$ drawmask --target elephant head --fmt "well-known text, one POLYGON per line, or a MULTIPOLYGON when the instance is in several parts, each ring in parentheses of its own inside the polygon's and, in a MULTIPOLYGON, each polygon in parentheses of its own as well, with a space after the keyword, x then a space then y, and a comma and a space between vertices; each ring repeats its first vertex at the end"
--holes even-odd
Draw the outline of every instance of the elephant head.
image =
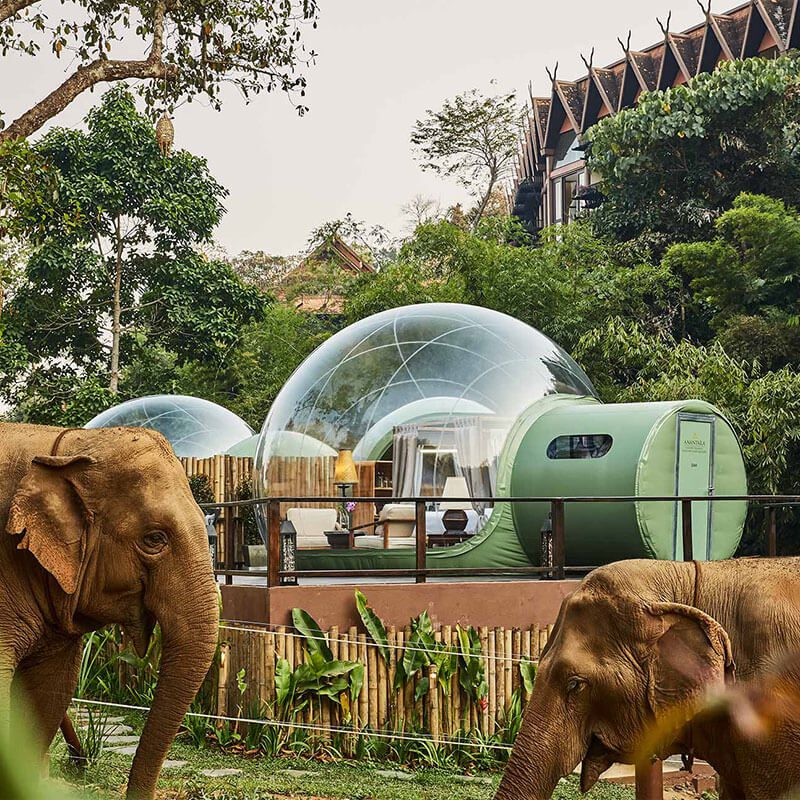
POLYGON ((654 755, 664 756, 709 690, 724 685, 725 674, 734 668, 728 635, 715 620, 691 606, 670 602, 646 602, 629 591, 618 579, 613 566, 596 571, 562 605, 556 625, 541 660, 533 692, 508 765, 496 797, 500 800, 543 800, 550 797, 559 779, 569 774, 582 762, 581 789, 587 792, 613 763, 639 763, 654 755))
POLYGON ((212 663, 217 642, 219 605, 203 517, 192 496, 183 470, 163 436, 137 428, 74 432, 62 448, 65 455, 36 457, 18 486, 11 505, 6 531, 21 537, 17 548, 28 551, 43 569, 32 566, 31 573, 41 577, 36 591, 47 600, 39 605, 50 609, 51 623, 74 635, 112 623, 120 623, 141 657, 145 654, 156 621, 162 630, 162 654, 157 690, 130 773, 128 798, 152 798, 162 763, 182 719, 212 663))

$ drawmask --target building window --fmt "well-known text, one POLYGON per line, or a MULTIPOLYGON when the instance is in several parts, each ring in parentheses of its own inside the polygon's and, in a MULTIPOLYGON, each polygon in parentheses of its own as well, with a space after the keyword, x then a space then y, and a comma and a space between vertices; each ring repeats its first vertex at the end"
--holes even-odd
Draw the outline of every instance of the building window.
POLYGON ((547 457, 552 460, 573 459, 594 459, 601 458, 607 455, 613 444, 613 439, 610 435, 602 434, 592 434, 590 435, 581 435, 561 436, 551 441, 547 449, 547 457))
POLYGON ((577 190, 580 185, 581 173, 576 173, 563 177, 562 197, 562 212, 561 217, 564 222, 568 223, 573 221, 578 217, 580 210, 580 204, 576 198, 577 190))

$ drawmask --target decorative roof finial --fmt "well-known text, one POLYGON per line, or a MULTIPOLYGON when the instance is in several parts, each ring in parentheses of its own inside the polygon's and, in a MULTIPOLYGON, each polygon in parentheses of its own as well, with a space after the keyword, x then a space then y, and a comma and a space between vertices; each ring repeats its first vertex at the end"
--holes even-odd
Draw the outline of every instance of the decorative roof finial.
POLYGON ((546 66, 546 71, 553 84, 555 84, 557 77, 559 65, 559 62, 556 62, 554 69, 551 73, 550 69, 546 66))
POLYGON ((624 51, 626 55, 630 52, 630 48, 632 33, 630 29, 627 38, 627 43, 623 42, 618 36, 617 40, 624 51))
POLYGON ((706 17, 707 18, 711 16, 711 0, 708 0, 707 6, 700 0, 696 0, 697 4, 706 17))
POLYGON ((669 30, 671 22, 672 11, 670 11, 667 18, 666 24, 663 24, 657 16, 656 20, 663 33, 666 39, 669 35, 669 30))
POLYGON ((595 48, 593 46, 590 56, 588 60, 581 54, 581 58, 583 62, 587 68, 588 72, 591 74, 593 66, 593 60, 595 52, 595 48))

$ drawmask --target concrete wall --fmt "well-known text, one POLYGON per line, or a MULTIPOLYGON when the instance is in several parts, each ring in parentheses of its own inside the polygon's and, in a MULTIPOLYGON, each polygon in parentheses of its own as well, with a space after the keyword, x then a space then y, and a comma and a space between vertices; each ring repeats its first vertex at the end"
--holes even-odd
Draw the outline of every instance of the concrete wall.
POLYGON ((354 590, 359 587, 386 625, 405 626, 411 618, 427 609, 434 624, 516 627, 522 628, 535 624, 542 626, 555 622, 562 599, 578 587, 579 580, 559 581, 506 581, 455 583, 339 585, 287 587, 222 586, 223 617, 228 620, 291 626, 291 609, 297 606, 310 613, 324 630, 335 625, 344 630, 359 623, 354 600, 354 590))

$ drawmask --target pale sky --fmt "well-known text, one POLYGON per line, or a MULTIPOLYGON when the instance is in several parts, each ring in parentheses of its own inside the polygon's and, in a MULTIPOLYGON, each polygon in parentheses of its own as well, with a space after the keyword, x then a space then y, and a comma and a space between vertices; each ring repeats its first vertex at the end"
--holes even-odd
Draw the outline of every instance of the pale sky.
MULTIPOLYGON (((401 206, 419 193, 447 204, 466 199, 463 188, 421 171, 414 160, 408 138, 415 121, 429 108, 438 108, 445 99, 472 87, 491 92, 516 89, 520 98, 526 97, 529 80, 536 95, 550 94, 545 67, 560 61, 559 78, 574 79, 586 74, 580 56, 596 48, 595 65, 606 65, 622 56, 617 37, 624 39, 631 28, 633 49, 651 45, 663 37, 654 17, 664 19, 672 8, 672 30, 680 31, 703 19, 696 0, 342 0, 319 0, 321 11, 318 30, 307 29, 307 42, 318 54, 317 63, 308 71, 307 114, 300 119, 286 98, 263 94, 247 105, 236 92, 230 92, 221 114, 195 103, 181 107, 175 115, 176 145, 206 157, 216 178, 231 191, 216 240, 232 254, 247 249, 287 255, 303 250, 311 228, 349 213, 372 224, 381 224, 397 235, 404 229, 401 206)), ((10 120, 63 80, 65 63, 44 55, 36 59, 0 58, 0 106, 10 120)), ((54 121, 58 125, 76 125, 99 95, 85 94, 54 121)), ((715 0, 713 10, 722 13, 737 5, 736 0, 715 0)))

